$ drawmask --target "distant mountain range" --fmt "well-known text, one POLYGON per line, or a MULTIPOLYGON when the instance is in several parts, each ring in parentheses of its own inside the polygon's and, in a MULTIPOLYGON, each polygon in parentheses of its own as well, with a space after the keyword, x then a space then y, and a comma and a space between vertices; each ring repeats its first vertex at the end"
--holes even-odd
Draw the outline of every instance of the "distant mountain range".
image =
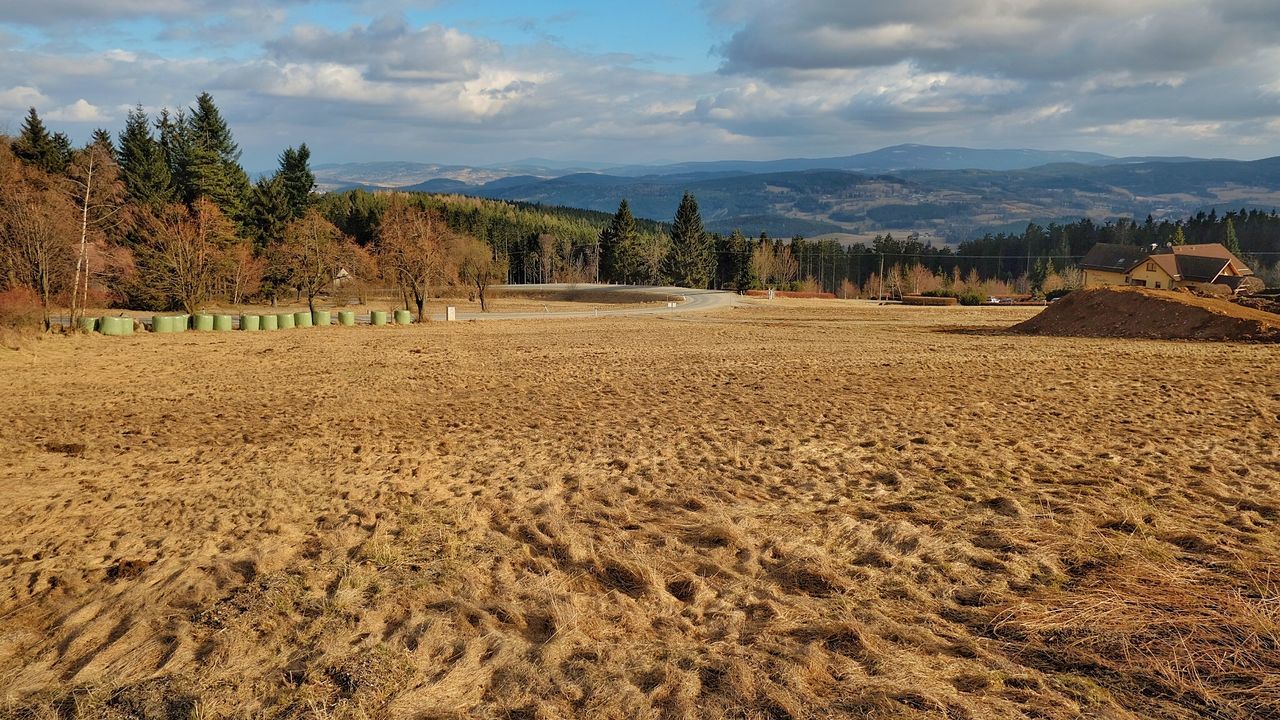
POLYGON ((1280 157, 1250 162, 1166 157, 1119 158, 1093 153, 1029 150, 982 150, 902 144, 867 153, 836 158, 701 162, 646 166, 617 166, 532 159, 485 168, 400 162, 318 165, 315 170, 322 189, 396 189, 462 194, 613 212, 621 198, 628 198, 637 216, 659 219, 670 218, 685 190, 696 194, 708 227, 721 232, 736 228, 753 234, 765 230, 776 236, 834 234, 866 235, 889 230, 957 240, 990 229, 1024 227, 1026 223, 1091 218, 1182 216, 1205 208, 1280 207, 1280 157))

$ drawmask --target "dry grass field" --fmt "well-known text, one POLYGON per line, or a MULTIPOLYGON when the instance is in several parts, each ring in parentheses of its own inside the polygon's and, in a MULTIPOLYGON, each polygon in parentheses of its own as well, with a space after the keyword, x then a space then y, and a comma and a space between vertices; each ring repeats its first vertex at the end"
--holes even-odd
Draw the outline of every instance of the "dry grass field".
POLYGON ((1035 308, 908 308, 830 301, 785 301, 703 315, 316 329, 288 333, 55 338, 0 355, 0 417, 6 439, 0 471, 0 716, 28 718, 829 718, 1272 718, 1280 716, 1280 358, 1278 346, 1011 336, 989 331, 1031 316, 1035 308))

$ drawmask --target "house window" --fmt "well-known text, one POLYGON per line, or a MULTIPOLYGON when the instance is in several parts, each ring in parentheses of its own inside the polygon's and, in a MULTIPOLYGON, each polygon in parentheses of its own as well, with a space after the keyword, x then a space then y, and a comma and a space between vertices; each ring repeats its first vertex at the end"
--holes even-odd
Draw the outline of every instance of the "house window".
POLYGON ((1161 281, 1156 281, 1154 285, 1155 289, 1162 289, 1162 285, 1161 281))
POLYGON ((1143 279, 1129 278, 1129 284, 1135 286, 1147 287, 1147 281, 1143 279))
POLYGON ((1149 272, 1155 272, 1155 263, 1153 262, 1148 262, 1146 266, 1146 271, 1149 272))

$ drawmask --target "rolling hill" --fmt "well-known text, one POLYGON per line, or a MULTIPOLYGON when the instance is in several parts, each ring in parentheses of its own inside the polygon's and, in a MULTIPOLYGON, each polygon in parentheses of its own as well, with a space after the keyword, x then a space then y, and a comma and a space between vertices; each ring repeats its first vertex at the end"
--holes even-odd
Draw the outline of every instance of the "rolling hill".
POLYGON ((611 212, 627 197, 637 217, 669 220, 685 190, 697 195, 708 228, 726 232, 735 228, 754 234, 763 230, 777 236, 837 233, 917 232, 928 237, 959 240, 993 229, 1089 217, 1100 221, 1117 217, 1181 217, 1211 207, 1226 209, 1280 207, 1280 158, 1246 161, 1175 158, 1111 158, 1098 154, 1023 150, 977 150, 906 145, 843 158, 757 162, 733 161, 619 168, 609 171, 556 173, 546 168, 519 174, 495 167, 481 169, 408 163, 362 163, 344 176, 343 166, 320 166, 316 173, 334 183, 345 178, 348 184, 447 193, 611 212), (813 167, 827 162, 840 167, 813 167))

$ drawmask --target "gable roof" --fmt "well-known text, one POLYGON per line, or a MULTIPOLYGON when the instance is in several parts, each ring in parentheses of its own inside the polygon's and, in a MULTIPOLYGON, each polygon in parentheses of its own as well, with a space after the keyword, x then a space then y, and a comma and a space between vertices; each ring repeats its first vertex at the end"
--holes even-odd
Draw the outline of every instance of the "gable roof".
POLYGON ((1220 259, 1230 262, 1233 269, 1240 275, 1252 275, 1252 271, 1243 262, 1220 243, 1202 243, 1177 246, 1172 246, 1172 252, 1176 255, 1180 256, 1184 255, 1220 259))
POLYGON ((1231 261, 1227 258, 1182 254, 1175 254, 1169 257, 1176 258, 1177 271, 1182 280, 1206 282, 1214 282, 1231 261))
POLYGON ((1167 253, 1165 254, 1152 255, 1148 258, 1157 264, 1171 279, 1176 280, 1180 279, 1181 272, 1178 265, 1177 258, 1174 254, 1167 253))
POLYGON ((1080 262, 1080 267, 1122 273, 1126 273, 1136 267, 1147 259, 1151 253, 1151 248, 1146 246, 1139 247, 1119 244, 1098 243, 1088 252, 1080 262))

